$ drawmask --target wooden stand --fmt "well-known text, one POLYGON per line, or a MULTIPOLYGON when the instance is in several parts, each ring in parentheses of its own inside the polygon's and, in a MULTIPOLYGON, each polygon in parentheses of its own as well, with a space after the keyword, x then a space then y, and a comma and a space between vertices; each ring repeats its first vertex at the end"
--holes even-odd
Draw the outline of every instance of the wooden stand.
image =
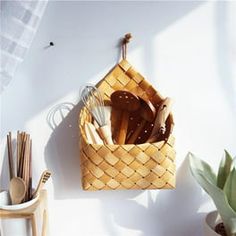
POLYGON ((7 219, 20 218, 29 219, 31 223, 32 229, 32 236, 39 236, 38 230, 40 226, 38 224, 36 215, 40 214, 40 217, 42 217, 42 236, 47 236, 48 224, 48 219, 47 200, 47 194, 46 190, 41 190, 39 197, 39 198, 34 204, 29 207, 19 210, 15 210, 13 211, 0 209, 0 218, 4 219, 9 218, 7 219))

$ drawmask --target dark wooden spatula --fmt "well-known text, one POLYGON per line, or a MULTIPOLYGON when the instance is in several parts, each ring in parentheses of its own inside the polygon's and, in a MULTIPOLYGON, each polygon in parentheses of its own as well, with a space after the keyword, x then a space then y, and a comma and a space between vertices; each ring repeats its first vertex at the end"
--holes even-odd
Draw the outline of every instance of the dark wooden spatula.
MULTIPOLYGON (((143 99, 140 97, 139 97, 141 105, 140 104, 140 108, 138 111, 139 114, 137 115, 141 116, 141 120, 139 124, 138 122, 136 127, 133 127, 133 131, 126 143, 129 144, 135 143, 135 142, 144 128, 147 122, 151 122, 154 120, 156 113, 156 109, 152 103, 149 100, 143 99)), ((148 130, 145 131, 148 132, 148 130)), ((151 134, 151 129, 150 132, 151 134)))
POLYGON ((140 106, 140 101, 139 97, 132 93, 127 91, 122 90, 118 90, 114 92, 111 95, 112 106, 113 106, 117 109, 122 111, 121 116, 121 121, 117 139, 116 139, 118 144, 125 144, 126 137, 129 119, 129 115, 131 111, 132 112, 138 110, 140 106))
POLYGON ((163 135, 166 131, 166 121, 171 111, 173 102, 174 101, 170 98, 168 97, 164 99, 158 108, 157 114, 155 120, 153 129, 149 139, 148 138, 148 142, 155 142, 158 138, 159 136, 163 135))

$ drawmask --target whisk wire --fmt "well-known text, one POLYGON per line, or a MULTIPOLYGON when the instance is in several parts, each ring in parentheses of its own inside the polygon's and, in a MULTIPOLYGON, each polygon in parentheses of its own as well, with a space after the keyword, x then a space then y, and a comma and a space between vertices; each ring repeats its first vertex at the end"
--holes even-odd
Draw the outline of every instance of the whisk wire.
POLYGON ((99 125, 100 126, 102 126, 106 124, 106 117, 104 107, 104 103, 103 98, 101 93, 95 86, 87 85, 81 90, 80 96, 85 106, 99 125))

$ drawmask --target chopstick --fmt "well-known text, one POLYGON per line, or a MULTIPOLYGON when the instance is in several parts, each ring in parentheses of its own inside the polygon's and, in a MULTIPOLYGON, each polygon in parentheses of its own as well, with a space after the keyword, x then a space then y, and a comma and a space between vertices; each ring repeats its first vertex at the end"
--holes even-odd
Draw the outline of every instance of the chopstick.
POLYGON ((22 173, 22 177, 25 182, 26 186, 26 190, 25 201, 27 200, 28 192, 28 173, 29 175, 28 170, 28 158, 29 154, 28 156, 29 150, 29 135, 26 134, 25 145, 24 153, 23 164, 22 173))
MULTIPOLYGON (((17 131, 16 150, 16 176, 21 178, 25 181, 26 187, 26 192, 25 196, 24 201, 29 201, 32 197, 32 141, 29 134, 22 132, 17 131)), ((7 136, 8 159, 9 163, 9 169, 10 179, 12 179, 15 175, 14 162, 13 157, 12 144, 12 140, 11 131, 7 136)))
POLYGON ((29 177, 28 192, 28 200, 31 200, 32 198, 32 140, 30 140, 30 147, 29 162, 29 177))
POLYGON ((18 173, 18 177, 24 178, 23 177, 24 161, 25 146, 26 142, 26 136, 25 132, 22 132, 21 135, 21 149, 19 161, 18 173))
MULTIPOLYGON (((19 131, 17 131, 17 160, 16 169, 17 171, 18 172, 19 164, 20 160, 21 146, 21 136, 19 131)), ((17 175, 19 174, 17 173, 17 175)))
POLYGON ((8 152, 8 156, 9 168, 10 180, 15 176, 14 169, 13 155, 12 152, 12 143, 11 132, 9 132, 9 134, 7 136, 7 142, 8 152))

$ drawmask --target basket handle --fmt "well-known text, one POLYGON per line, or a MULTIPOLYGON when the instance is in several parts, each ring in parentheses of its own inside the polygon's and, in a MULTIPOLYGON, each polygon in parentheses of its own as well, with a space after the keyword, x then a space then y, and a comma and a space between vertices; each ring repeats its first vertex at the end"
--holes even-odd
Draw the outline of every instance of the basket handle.
POLYGON ((132 37, 131 33, 127 33, 127 35, 126 33, 122 41, 122 56, 123 60, 126 59, 127 53, 127 45, 130 41, 130 40, 132 37))

